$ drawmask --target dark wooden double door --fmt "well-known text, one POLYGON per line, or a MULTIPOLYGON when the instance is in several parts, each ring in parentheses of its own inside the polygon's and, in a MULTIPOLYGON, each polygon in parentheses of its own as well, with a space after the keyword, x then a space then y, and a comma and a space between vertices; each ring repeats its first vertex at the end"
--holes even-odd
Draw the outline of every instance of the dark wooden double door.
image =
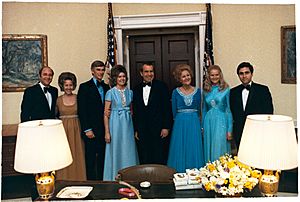
MULTIPOLYGON (((152 62, 155 67, 155 78, 162 80, 167 84, 170 92, 179 85, 175 80, 172 73, 174 67, 178 64, 186 63, 190 65, 195 76, 195 50, 194 33, 165 33, 159 34, 155 34, 147 35, 135 35, 129 37, 129 53, 130 63, 129 62, 130 69, 130 87, 132 88, 142 81, 139 71, 140 68, 144 62, 152 62)), ((195 82, 193 78, 193 86, 195 82)))

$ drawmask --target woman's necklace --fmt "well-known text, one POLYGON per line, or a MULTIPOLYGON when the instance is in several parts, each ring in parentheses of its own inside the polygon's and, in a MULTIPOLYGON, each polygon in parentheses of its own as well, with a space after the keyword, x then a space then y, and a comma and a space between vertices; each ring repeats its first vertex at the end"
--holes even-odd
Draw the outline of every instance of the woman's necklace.
POLYGON ((186 95, 190 94, 192 90, 192 88, 189 84, 188 86, 182 86, 181 88, 183 93, 186 95))

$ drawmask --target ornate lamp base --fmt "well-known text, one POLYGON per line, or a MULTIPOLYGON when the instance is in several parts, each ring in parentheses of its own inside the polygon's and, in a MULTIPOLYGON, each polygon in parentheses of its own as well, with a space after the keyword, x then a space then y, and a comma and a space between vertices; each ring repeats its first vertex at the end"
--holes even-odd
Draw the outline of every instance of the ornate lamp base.
POLYGON ((259 188, 262 194, 265 196, 269 197, 276 196, 277 192, 278 192, 279 178, 278 172, 276 172, 276 177, 274 174, 273 176, 273 171, 265 170, 264 173, 264 175, 262 175, 260 180, 259 183, 259 188))
POLYGON ((54 187, 55 181, 54 172, 49 172, 45 173, 42 173, 36 174, 35 178, 36 182, 37 190, 41 199, 48 199, 52 197, 55 189, 55 185, 54 187))

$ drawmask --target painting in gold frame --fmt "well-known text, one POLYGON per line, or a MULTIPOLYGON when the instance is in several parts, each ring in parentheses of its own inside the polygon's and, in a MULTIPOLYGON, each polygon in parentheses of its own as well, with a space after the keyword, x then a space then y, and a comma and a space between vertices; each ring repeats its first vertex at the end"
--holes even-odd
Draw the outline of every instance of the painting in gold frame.
POLYGON ((26 88, 35 84, 39 81, 39 77, 38 73, 41 67, 48 66, 47 51, 47 36, 40 34, 3 34, 2 37, 2 92, 20 92, 25 90, 26 88))
POLYGON ((281 83, 292 84, 296 84, 296 69, 297 71, 296 64, 296 30, 295 26, 282 26, 281 29, 281 83))

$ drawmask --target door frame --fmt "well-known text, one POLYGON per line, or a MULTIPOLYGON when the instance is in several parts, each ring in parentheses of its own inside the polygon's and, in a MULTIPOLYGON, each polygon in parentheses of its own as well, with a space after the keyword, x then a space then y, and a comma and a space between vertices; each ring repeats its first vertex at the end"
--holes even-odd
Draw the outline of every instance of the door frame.
POLYGON ((130 29, 138 29, 159 28, 197 26, 199 30, 199 36, 195 38, 195 83, 201 87, 203 82, 199 75, 203 75, 203 69, 204 49, 205 32, 206 16, 206 11, 200 12, 194 12, 172 13, 160 14, 138 15, 114 16, 114 22, 117 45, 117 60, 125 66, 130 76, 129 59, 129 44, 128 37, 123 41, 123 31, 130 29))

